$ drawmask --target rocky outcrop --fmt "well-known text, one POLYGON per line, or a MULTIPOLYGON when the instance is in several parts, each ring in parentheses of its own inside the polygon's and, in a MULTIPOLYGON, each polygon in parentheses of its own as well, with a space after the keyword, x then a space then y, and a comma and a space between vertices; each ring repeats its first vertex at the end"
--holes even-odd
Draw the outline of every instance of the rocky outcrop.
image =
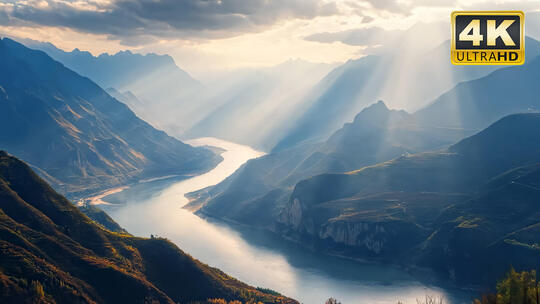
POLYGON ((387 236, 387 232, 383 224, 362 222, 354 223, 347 222, 333 221, 322 226, 318 234, 319 238, 324 239, 331 238, 336 243, 352 246, 363 247, 367 250, 375 254, 379 254, 385 245, 388 239, 387 236))
MULTIPOLYGON (((290 200, 286 207, 282 211, 279 218, 278 232, 288 237, 300 241, 305 244, 306 240, 311 240, 313 246, 320 244, 326 249, 354 252, 355 255, 380 257, 401 255, 411 248, 421 243, 429 234, 429 230, 405 218, 399 218, 400 213, 389 216, 387 206, 375 211, 371 210, 354 210, 350 207, 338 210, 326 209, 328 206, 302 204, 298 197, 290 200)), ((399 200, 392 203, 385 201, 386 204, 399 204, 399 200)), ((395 209, 393 205, 388 209, 395 209)), ((357 203, 362 206, 362 201, 357 203)))
POLYGON ((294 200, 293 198, 292 204, 284 209, 280 215, 280 222, 291 226, 297 229, 300 225, 302 220, 302 207, 299 200, 295 198, 294 200))

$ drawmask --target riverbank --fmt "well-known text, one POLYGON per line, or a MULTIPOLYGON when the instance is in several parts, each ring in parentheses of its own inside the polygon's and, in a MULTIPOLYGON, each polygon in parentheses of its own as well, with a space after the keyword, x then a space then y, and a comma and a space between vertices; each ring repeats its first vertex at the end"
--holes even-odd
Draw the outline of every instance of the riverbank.
POLYGON ((226 225, 236 230, 253 230, 271 234, 280 240, 297 246, 314 254, 324 255, 329 257, 352 261, 353 262, 387 268, 394 268, 405 272, 426 286, 436 289, 440 288, 449 291, 453 291, 455 296, 450 295, 445 299, 451 303, 471 303, 475 296, 482 294, 485 290, 480 287, 469 287, 459 286, 431 269, 415 265, 409 265, 386 259, 371 259, 348 256, 336 251, 328 250, 323 250, 305 244, 296 239, 279 234, 276 230, 265 227, 255 227, 229 219, 216 217, 205 213, 197 209, 196 215, 212 222, 226 225))

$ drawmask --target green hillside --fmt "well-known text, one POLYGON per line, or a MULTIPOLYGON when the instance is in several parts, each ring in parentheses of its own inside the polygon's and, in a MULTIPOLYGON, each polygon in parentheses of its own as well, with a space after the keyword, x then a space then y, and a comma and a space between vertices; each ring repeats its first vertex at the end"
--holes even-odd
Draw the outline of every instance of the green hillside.
POLYGON ((0 302, 7 303, 188 303, 198 301, 203 302, 210 298, 220 298, 245 302, 260 301, 266 303, 297 303, 292 300, 262 292, 194 259, 165 239, 158 238, 146 239, 109 231, 96 224, 41 179, 24 163, 4 152, 0 152, 0 257, 0 302))

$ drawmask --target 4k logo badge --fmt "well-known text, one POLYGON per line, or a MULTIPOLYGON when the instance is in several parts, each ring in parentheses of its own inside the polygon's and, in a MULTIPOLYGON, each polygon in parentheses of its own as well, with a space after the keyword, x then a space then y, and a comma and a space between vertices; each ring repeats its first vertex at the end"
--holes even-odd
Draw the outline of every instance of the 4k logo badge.
POLYGON ((453 64, 460 65, 518 65, 523 64, 525 60, 524 41, 524 13, 520 11, 456 11, 451 14, 452 27, 451 50, 451 60, 453 64))

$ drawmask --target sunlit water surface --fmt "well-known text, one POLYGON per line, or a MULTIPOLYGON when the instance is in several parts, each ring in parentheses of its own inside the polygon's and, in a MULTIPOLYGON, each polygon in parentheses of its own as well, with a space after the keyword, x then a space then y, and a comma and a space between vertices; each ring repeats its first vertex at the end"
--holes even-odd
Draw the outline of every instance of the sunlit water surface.
POLYGON ((224 159, 216 168, 205 174, 194 177, 174 177, 137 184, 117 193, 107 196, 102 199, 112 205, 99 205, 116 221, 124 228, 134 235, 148 237, 152 234, 170 239, 186 252, 205 263, 218 268, 250 285, 270 288, 307 304, 323 303, 328 297, 337 297, 343 304, 362 303, 416 303, 416 298, 422 298, 426 295, 444 295, 449 303, 463 303, 468 296, 460 292, 425 286, 400 269, 391 266, 358 262, 314 253, 301 247, 282 240, 271 233, 223 223, 215 220, 203 219, 181 208, 188 201, 183 194, 217 184, 231 174, 240 166, 248 160, 263 154, 248 147, 213 138, 202 138, 188 142, 193 145, 210 145, 227 150, 222 155, 224 159))

